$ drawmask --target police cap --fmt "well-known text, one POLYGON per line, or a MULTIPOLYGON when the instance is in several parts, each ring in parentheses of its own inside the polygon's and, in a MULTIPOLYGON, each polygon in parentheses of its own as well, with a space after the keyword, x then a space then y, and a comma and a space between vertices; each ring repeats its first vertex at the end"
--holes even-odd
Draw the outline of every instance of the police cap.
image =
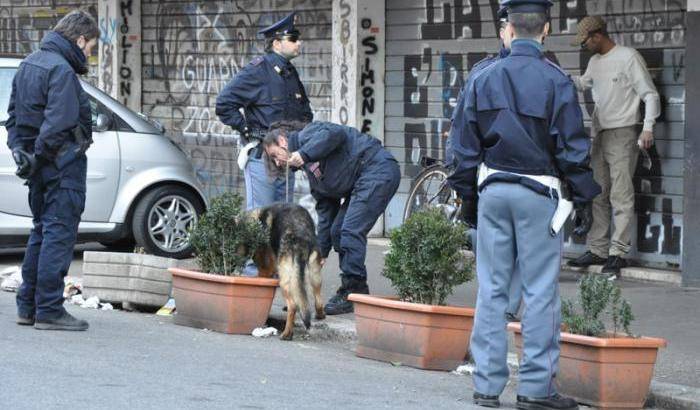
POLYGON ((279 37, 287 35, 294 35, 299 36, 300 32, 294 27, 295 11, 287 15, 287 16, 266 28, 259 30, 257 34, 262 34, 266 38, 270 38, 279 37))
MULTIPOLYGON (((548 0, 505 0, 501 2, 501 8, 506 8, 505 13, 547 13, 553 5, 553 2, 548 0)), ((501 18, 501 13, 499 9, 499 18, 501 18)))

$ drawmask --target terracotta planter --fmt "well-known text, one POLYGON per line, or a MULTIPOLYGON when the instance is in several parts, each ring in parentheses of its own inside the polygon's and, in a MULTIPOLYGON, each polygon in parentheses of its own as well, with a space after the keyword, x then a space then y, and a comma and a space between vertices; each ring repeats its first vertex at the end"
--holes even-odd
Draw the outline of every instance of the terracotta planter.
MULTIPOLYGON (((561 348, 559 368, 556 380, 560 393, 574 398, 579 402, 603 409, 639 409, 643 408, 650 386, 658 349, 667 345, 665 339, 643 337, 639 338, 621 337, 599 338, 561 332, 561 348)), ((521 323, 509 323, 508 328, 515 333, 515 342, 519 356, 522 349, 521 323)))
POLYGON ((249 334, 257 327, 264 326, 267 320, 278 281, 277 279, 215 275, 177 268, 169 268, 172 274, 173 292, 176 303, 177 312, 174 318, 174 322, 179 325, 209 329, 225 333, 249 334))
POLYGON ((348 299, 354 302, 358 344, 356 351, 357 356, 388 362, 400 362, 404 365, 423 369, 440 370, 453 370, 463 363, 468 351, 475 309, 449 306, 437 306, 402 302, 392 298, 355 294, 351 294, 348 299))

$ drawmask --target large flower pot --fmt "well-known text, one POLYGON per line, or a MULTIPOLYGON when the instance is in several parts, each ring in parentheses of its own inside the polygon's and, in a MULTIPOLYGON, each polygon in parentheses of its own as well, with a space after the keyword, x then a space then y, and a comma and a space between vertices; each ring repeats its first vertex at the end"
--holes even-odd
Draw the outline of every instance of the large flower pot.
MULTIPOLYGON (((602 338, 585 336, 561 332, 561 348, 559 370, 555 379, 560 393, 570 396, 582 403, 603 409, 642 409, 648 393, 659 348, 667 346, 664 339, 644 337, 637 338, 627 337, 616 337, 602 338)), ((519 355, 522 350, 521 323, 509 323, 508 328, 515 333, 515 342, 519 355)))
POLYGON ((257 327, 262 326, 266 323, 278 283, 278 279, 216 275, 176 268, 169 268, 172 274, 173 294, 176 304, 176 314, 173 322, 179 325, 209 329, 225 333, 249 334, 257 327))
POLYGON ((397 362, 416 368, 435 370, 453 370, 465 361, 473 324, 474 309, 448 306, 437 306, 404 302, 391 298, 357 294, 351 294, 348 299, 354 303, 358 343, 356 351, 357 356, 388 362, 397 362))

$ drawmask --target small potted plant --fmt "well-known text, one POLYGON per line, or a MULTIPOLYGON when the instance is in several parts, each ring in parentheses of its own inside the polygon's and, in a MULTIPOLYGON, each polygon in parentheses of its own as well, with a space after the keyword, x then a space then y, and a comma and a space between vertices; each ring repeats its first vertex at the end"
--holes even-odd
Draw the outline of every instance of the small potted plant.
POLYGON ((450 222, 439 209, 432 209, 415 213, 399 228, 390 233, 390 247, 382 274, 390 280, 399 298, 354 294, 348 297, 354 304, 358 341, 356 352, 357 356, 390 362, 397 362, 417 368, 439 370, 453 370, 465 360, 473 323, 474 309, 444 305, 453 288, 473 278, 473 256, 464 250, 467 244, 466 226, 450 222))
MULTIPOLYGON (((630 304, 622 298, 620 286, 601 275, 585 275, 579 282, 579 303, 567 299, 562 302, 562 314, 561 351, 556 381, 561 393, 572 397, 582 403, 603 409, 618 408, 643 408, 652 378, 658 350, 666 345, 665 339, 633 336, 629 327, 634 318, 630 304), (612 331, 606 331, 605 322, 612 323, 612 331)), ((518 350, 522 349, 521 323, 509 323, 508 328, 515 332, 515 343, 518 350)))
POLYGON ((171 268, 173 283, 173 293, 178 311, 174 320, 176 324, 213 330, 227 333, 250 334, 254 328, 264 325, 268 317, 278 280, 266 278, 240 276, 241 270, 247 260, 251 258, 258 247, 266 243, 267 239, 266 231, 260 223, 242 210, 242 199, 238 194, 226 193, 212 200, 211 205, 206 214, 202 216, 189 235, 201 272, 177 268, 171 268))

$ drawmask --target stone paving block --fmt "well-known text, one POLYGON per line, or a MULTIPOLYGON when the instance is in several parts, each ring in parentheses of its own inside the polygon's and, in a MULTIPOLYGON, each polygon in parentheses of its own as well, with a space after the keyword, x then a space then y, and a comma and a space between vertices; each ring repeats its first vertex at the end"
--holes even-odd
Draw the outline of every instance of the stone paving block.
POLYGON ((83 270, 83 291, 86 297, 97 296, 102 300, 110 302, 136 304, 157 307, 161 306, 168 300, 171 290, 172 276, 166 269, 173 266, 189 268, 197 268, 194 259, 178 260, 151 255, 110 252, 85 252, 83 270))

